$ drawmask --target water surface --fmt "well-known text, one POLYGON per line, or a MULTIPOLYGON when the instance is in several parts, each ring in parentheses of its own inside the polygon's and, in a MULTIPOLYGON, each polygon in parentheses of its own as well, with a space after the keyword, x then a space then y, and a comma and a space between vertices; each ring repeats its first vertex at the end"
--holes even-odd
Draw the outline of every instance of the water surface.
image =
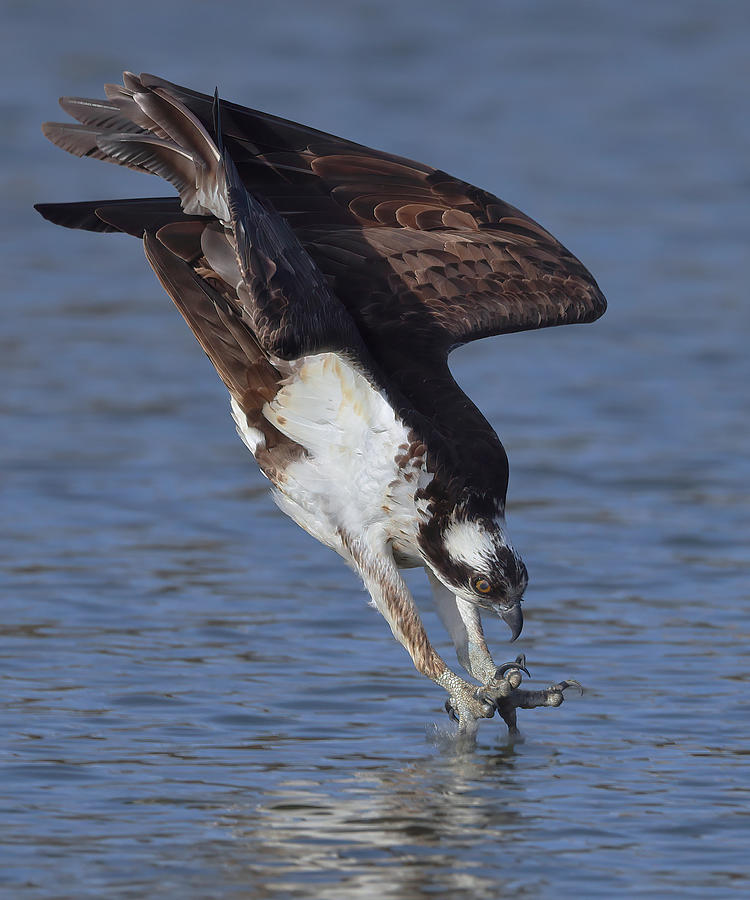
MULTIPOLYGON (((66 3, 4 3, 2 189, 6 213, 0 222, 3 271, 2 382, 2 653, 0 887, 11 897, 306 897, 310 898, 744 896, 750 891, 748 702, 749 328, 746 276, 749 141, 746 3, 659 2, 637 10, 617 2, 505 3, 438 8, 428 3, 213 4, 196 2, 66 3), (497 721, 484 723, 474 752, 453 741, 439 690, 415 673, 348 569, 274 509, 261 478, 233 431, 223 387, 146 265, 136 240, 56 230, 33 214, 32 202, 162 193, 155 181, 62 154, 41 139, 39 122, 56 116, 57 94, 95 95, 125 67, 149 71, 293 118, 438 165, 494 191, 540 220, 592 268, 610 301, 610 312, 596 325, 497 338, 464 348, 453 357, 454 372, 505 440, 511 462, 509 529, 531 572, 522 639, 536 686, 575 676, 588 690, 559 709, 521 712, 525 742, 509 745, 497 721)), ((513 657, 502 623, 489 624, 498 660, 513 657)), ((413 577, 416 598, 426 606, 426 584, 413 577)), ((432 612, 427 627, 449 651, 432 612)))

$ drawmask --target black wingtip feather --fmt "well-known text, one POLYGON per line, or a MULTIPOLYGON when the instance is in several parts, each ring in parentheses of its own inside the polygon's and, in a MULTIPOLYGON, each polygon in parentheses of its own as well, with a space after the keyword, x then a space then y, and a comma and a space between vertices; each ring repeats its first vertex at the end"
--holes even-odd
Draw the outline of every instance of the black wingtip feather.
POLYGON ((97 204, 86 202, 82 203, 44 203, 34 204, 34 209, 46 220, 54 224, 69 228, 102 233, 112 233, 121 230, 101 220, 96 214, 96 208, 97 204))
POLYGON ((167 197, 165 198, 139 198, 116 200, 85 201, 66 203, 35 204, 34 208, 48 221, 65 227, 103 233, 123 232, 141 238, 146 228, 156 230, 166 224, 177 222, 198 221, 207 221, 207 217, 187 215, 182 212, 179 197, 167 197))

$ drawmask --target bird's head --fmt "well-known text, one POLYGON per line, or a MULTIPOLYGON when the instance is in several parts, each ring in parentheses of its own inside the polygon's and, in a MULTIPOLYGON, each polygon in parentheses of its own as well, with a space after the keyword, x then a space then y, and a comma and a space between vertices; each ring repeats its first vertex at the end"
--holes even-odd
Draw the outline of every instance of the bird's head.
POLYGON ((522 560, 508 540, 502 515, 491 518, 482 516, 458 515, 454 513, 440 521, 433 520, 430 527, 422 529, 420 545, 426 562, 436 577, 459 597, 504 619, 511 631, 511 642, 521 634, 523 623, 521 600, 528 581, 528 573, 522 560))

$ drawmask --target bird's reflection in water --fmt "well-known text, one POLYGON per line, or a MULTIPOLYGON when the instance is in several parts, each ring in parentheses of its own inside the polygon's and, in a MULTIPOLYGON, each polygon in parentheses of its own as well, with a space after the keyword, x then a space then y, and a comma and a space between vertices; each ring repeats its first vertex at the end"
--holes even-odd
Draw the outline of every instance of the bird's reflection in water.
POLYGON ((236 841, 247 844, 243 855, 235 844, 230 867, 237 867, 234 877, 253 887, 258 896, 274 896, 278 891, 292 896, 305 884, 305 896, 327 898, 412 898, 470 894, 474 897, 498 897, 498 884, 511 882, 517 842, 524 828, 518 794, 523 792, 514 776, 516 753, 512 744, 483 755, 454 744, 453 748, 394 768, 392 760, 381 765, 371 760, 341 759, 342 778, 332 781, 330 771, 283 783, 260 806, 245 810, 233 809, 226 817, 236 841), (508 870, 505 875, 497 869, 498 849, 501 859, 507 846, 508 870), (489 845, 493 862, 488 864, 489 845))

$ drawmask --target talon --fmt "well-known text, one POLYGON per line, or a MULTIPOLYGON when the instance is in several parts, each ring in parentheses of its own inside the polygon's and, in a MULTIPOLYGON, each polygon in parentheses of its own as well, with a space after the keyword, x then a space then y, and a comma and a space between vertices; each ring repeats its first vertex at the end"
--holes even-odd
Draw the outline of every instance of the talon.
POLYGON ((449 698, 445 703, 445 709, 448 714, 451 721, 458 723, 459 719, 451 702, 449 698))
POLYGON ((478 687, 473 694, 473 700, 477 701, 480 705, 479 712, 483 718, 493 718, 496 708, 495 699, 486 695, 484 688, 478 687))
POLYGON ((496 707, 494 703, 487 701, 482 702, 481 711, 483 718, 492 718, 496 710, 496 707))
POLYGON ((506 663, 497 668, 495 675, 495 678, 499 680, 503 678, 506 672, 513 669, 517 669, 522 671, 529 677, 531 677, 529 671, 526 666, 526 659, 525 654, 520 654, 514 662, 506 663))
POLYGON ((510 727, 510 713, 516 709, 530 709, 540 707, 559 707, 565 700, 564 692, 569 688, 576 688, 582 695, 585 689, 576 679, 568 679, 552 685, 542 690, 526 690, 514 687, 511 691, 511 685, 516 683, 516 678, 520 684, 520 669, 526 661, 521 657, 517 662, 516 666, 509 664, 504 665, 501 670, 513 669, 500 684, 507 685, 508 693, 502 698, 498 690, 495 702, 499 713, 510 727))
POLYGON ((550 686, 546 691, 542 692, 544 697, 544 705, 552 707, 559 707, 564 701, 564 692, 567 688, 574 687, 579 691, 582 697, 584 691, 582 685, 574 679, 569 679, 550 686))
POLYGON ((474 700, 482 704, 485 704, 492 701, 486 694, 483 688, 480 687, 475 690, 472 696, 473 700, 474 700))

